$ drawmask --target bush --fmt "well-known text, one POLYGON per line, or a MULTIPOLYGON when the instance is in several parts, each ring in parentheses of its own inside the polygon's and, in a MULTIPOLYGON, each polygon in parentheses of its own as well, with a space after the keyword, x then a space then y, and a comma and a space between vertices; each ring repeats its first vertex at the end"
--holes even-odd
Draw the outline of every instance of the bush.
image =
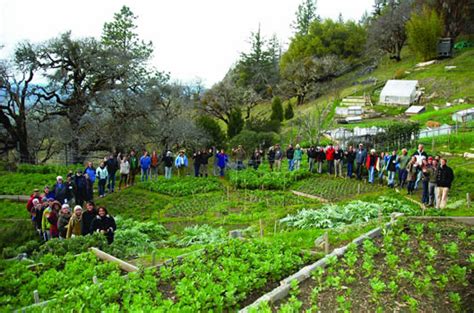
POLYGON ((290 101, 289 100, 287 107, 285 109, 285 119, 288 120, 294 117, 294 112, 293 107, 290 101))
POLYGON ((426 7, 419 13, 414 13, 406 25, 408 41, 410 48, 420 60, 426 61, 435 58, 437 55, 437 47, 438 41, 443 32, 444 26, 441 18, 436 11, 426 7))
POLYGON ((274 97, 272 100, 272 111, 270 119, 272 120, 276 120, 280 121, 280 122, 284 120, 284 113, 281 99, 278 97, 274 97))
POLYGON ((263 149, 270 147, 273 143, 277 142, 278 139, 276 134, 272 132, 258 132, 247 130, 243 130, 242 132, 233 138, 229 143, 231 147, 237 147, 238 145, 242 145, 244 149, 248 152, 253 151, 256 147, 260 147, 263 149))
POLYGON ((244 121, 242 117, 242 113, 240 109, 238 108, 234 108, 236 109, 232 109, 229 118, 227 133, 228 137, 232 138, 238 134, 242 131, 244 125, 244 121))
POLYGON ((245 129, 257 132, 274 132, 278 133, 280 129, 280 121, 276 119, 267 120, 262 118, 262 119, 255 117, 251 117, 246 121, 245 125, 245 129))
POLYGON ((225 134, 222 130, 217 121, 212 118, 208 116, 203 115, 198 118, 196 122, 197 126, 202 130, 208 135, 210 140, 209 144, 212 146, 221 146, 224 144, 225 140, 225 134))

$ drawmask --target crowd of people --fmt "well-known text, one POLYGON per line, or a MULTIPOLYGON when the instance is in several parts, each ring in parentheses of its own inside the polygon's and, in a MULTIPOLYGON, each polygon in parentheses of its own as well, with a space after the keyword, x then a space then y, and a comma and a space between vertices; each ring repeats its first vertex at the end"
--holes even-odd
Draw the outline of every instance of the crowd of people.
MULTIPOLYGON (((242 145, 232 148, 230 158, 223 149, 202 149, 194 152, 192 156, 195 177, 206 177, 210 175, 209 166, 214 155, 212 175, 224 177, 227 169, 243 170, 246 166, 257 170, 264 160, 268 161, 270 171, 281 171, 282 162, 286 158, 289 171, 301 170, 303 157, 307 155, 309 171, 320 173, 326 172, 330 175, 361 180, 367 175, 368 183, 386 184, 390 188, 406 188, 408 194, 413 194, 421 185, 422 192, 421 203, 441 209, 446 207, 449 190, 454 179, 453 171, 447 164, 447 160, 438 156, 429 156, 421 143, 413 154, 409 155, 407 149, 402 149, 400 154, 396 150, 378 153, 372 148, 369 152, 362 143, 356 148, 350 146, 345 151, 338 145, 334 146, 330 144, 325 147, 311 147, 304 149, 298 144, 294 147, 290 143, 285 152, 278 143, 270 147, 266 152, 257 148, 248 156, 242 145)), ((62 176, 58 176, 52 188, 45 186, 42 195, 37 188, 31 196, 27 206, 36 229, 44 241, 54 237, 65 238, 99 232, 105 233, 109 242, 113 242, 113 234, 116 228, 115 222, 104 207, 96 208, 93 201, 95 181, 97 181, 98 197, 104 197, 107 192, 115 192, 117 171, 120 175, 118 189, 134 185, 136 177, 139 173, 141 182, 160 176, 160 167, 164 168, 164 177, 170 179, 174 168, 179 176, 188 175, 189 162, 185 150, 180 150, 175 157, 170 150, 159 156, 155 150, 150 155, 145 150, 139 158, 135 150, 131 150, 128 155, 108 155, 95 169, 92 162, 88 162, 85 169, 78 169, 75 174, 69 171, 65 182, 62 176), (74 203, 74 208, 70 207, 74 203)))

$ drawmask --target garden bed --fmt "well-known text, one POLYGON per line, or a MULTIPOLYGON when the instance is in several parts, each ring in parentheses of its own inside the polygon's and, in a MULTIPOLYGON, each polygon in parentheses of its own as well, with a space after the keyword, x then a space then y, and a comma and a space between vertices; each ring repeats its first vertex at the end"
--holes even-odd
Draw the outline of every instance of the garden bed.
POLYGON ((468 311, 474 307, 474 278, 473 274, 474 264, 474 231, 472 226, 453 222, 435 220, 437 221, 405 221, 398 223, 392 229, 384 231, 384 237, 373 240, 365 240, 360 248, 355 245, 350 245, 340 262, 336 258, 330 259, 325 270, 318 266, 312 273, 312 279, 307 279, 298 287, 296 283, 292 284, 290 297, 283 301, 270 304, 262 304, 260 309, 270 309, 274 311, 303 310, 310 308, 314 311, 330 312, 338 310, 359 312, 398 311, 414 311, 412 312, 439 310, 446 312, 468 311))

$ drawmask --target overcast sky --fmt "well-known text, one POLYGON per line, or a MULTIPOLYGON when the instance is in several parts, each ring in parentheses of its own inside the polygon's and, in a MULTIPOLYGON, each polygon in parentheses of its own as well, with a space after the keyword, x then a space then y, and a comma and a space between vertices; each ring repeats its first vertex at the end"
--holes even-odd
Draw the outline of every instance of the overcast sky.
MULTIPOLYGON (((39 42, 53 37, 70 29, 75 37, 93 36, 99 38, 104 22, 111 21, 114 13, 119 11, 123 5, 128 5, 138 18, 137 23, 138 27, 137 31, 142 39, 152 41, 155 49, 154 57, 151 64, 160 70, 170 72, 172 78, 186 82, 199 78, 208 86, 222 79, 229 68, 237 59, 240 52, 249 50, 248 40, 251 31, 257 30, 260 23, 262 34, 268 37, 275 33, 283 44, 287 44, 292 34, 291 24, 294 19, 296 9, 301 0, 156 0, 152 1, 138 0, 131 1, 99 0, 68 1, 62 0, 27 0, 23 1, 9 0, 0 0, 0 44, 5 46, 0 51, 0 58, 10 57, 17 42, 24 40, 39 42)), ((359 20, 365 10, 370 12, 374 0, 318 0, 317 11, 322 18, 336 18, 341 13, 345 19, 359 20)))

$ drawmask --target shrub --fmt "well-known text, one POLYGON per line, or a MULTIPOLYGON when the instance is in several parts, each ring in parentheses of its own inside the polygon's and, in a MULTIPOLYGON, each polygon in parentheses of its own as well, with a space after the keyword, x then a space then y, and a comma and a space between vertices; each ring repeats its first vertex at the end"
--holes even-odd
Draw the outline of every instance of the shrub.
POLYGON ((406 27, 407 29, 408 43, 411 50, 415 53, 417 57, 424 61, 432 59, 437 56, 437 44, 439 39, 443 32, 444 26, 441 18, 436 11, 426 7, 419 13, 414 13, 408 22, 406 27))
POLYGON ((229 118, 227 133, 228 137, 232 138, 238 134, 242 131, 244 125, 244 121, 242 117, 242 113, 240 109, 238 108, 234 108, 236 109, 232 109, 229 118))
POLYGON ((270 119, 272 120, 276 120, 280 121, 280 122, 284 120, 284 113, 281 99, 278 97, 274 97, 272 100, 272 111, 270 119))
POLYGON ((197 126, 206 133, 209 137, 209 144, 213 146, 222 146, 222 145, 225 141, 225 134, 222 130, 217 121, 212 118, 208 116, 203 115, 198 118, 196 122, 197 126))
POLYGON ((241 144, 248 153, 257 147, 261 147, 262 149, 267 148, 274 143, 277 142, 277 135, 272 132, 258 132, 247 130, 243 130, 242 132, 233 138, 229 143, 231 147, 235 147, 241 144))
POLYGON ((252 117, 246 121, 245 124, 245 128, 252 131, 259 132, 274 132, 278 133, 280 129, 280 121, 275 119, 268 120, 263 118, 261 119, 256 117, 252 117))
POLYGON ((289 100, 287 107, 285 109, 285 119, 288 120, 294 117, 294 112, 293 107, 290 101, 289 100))

